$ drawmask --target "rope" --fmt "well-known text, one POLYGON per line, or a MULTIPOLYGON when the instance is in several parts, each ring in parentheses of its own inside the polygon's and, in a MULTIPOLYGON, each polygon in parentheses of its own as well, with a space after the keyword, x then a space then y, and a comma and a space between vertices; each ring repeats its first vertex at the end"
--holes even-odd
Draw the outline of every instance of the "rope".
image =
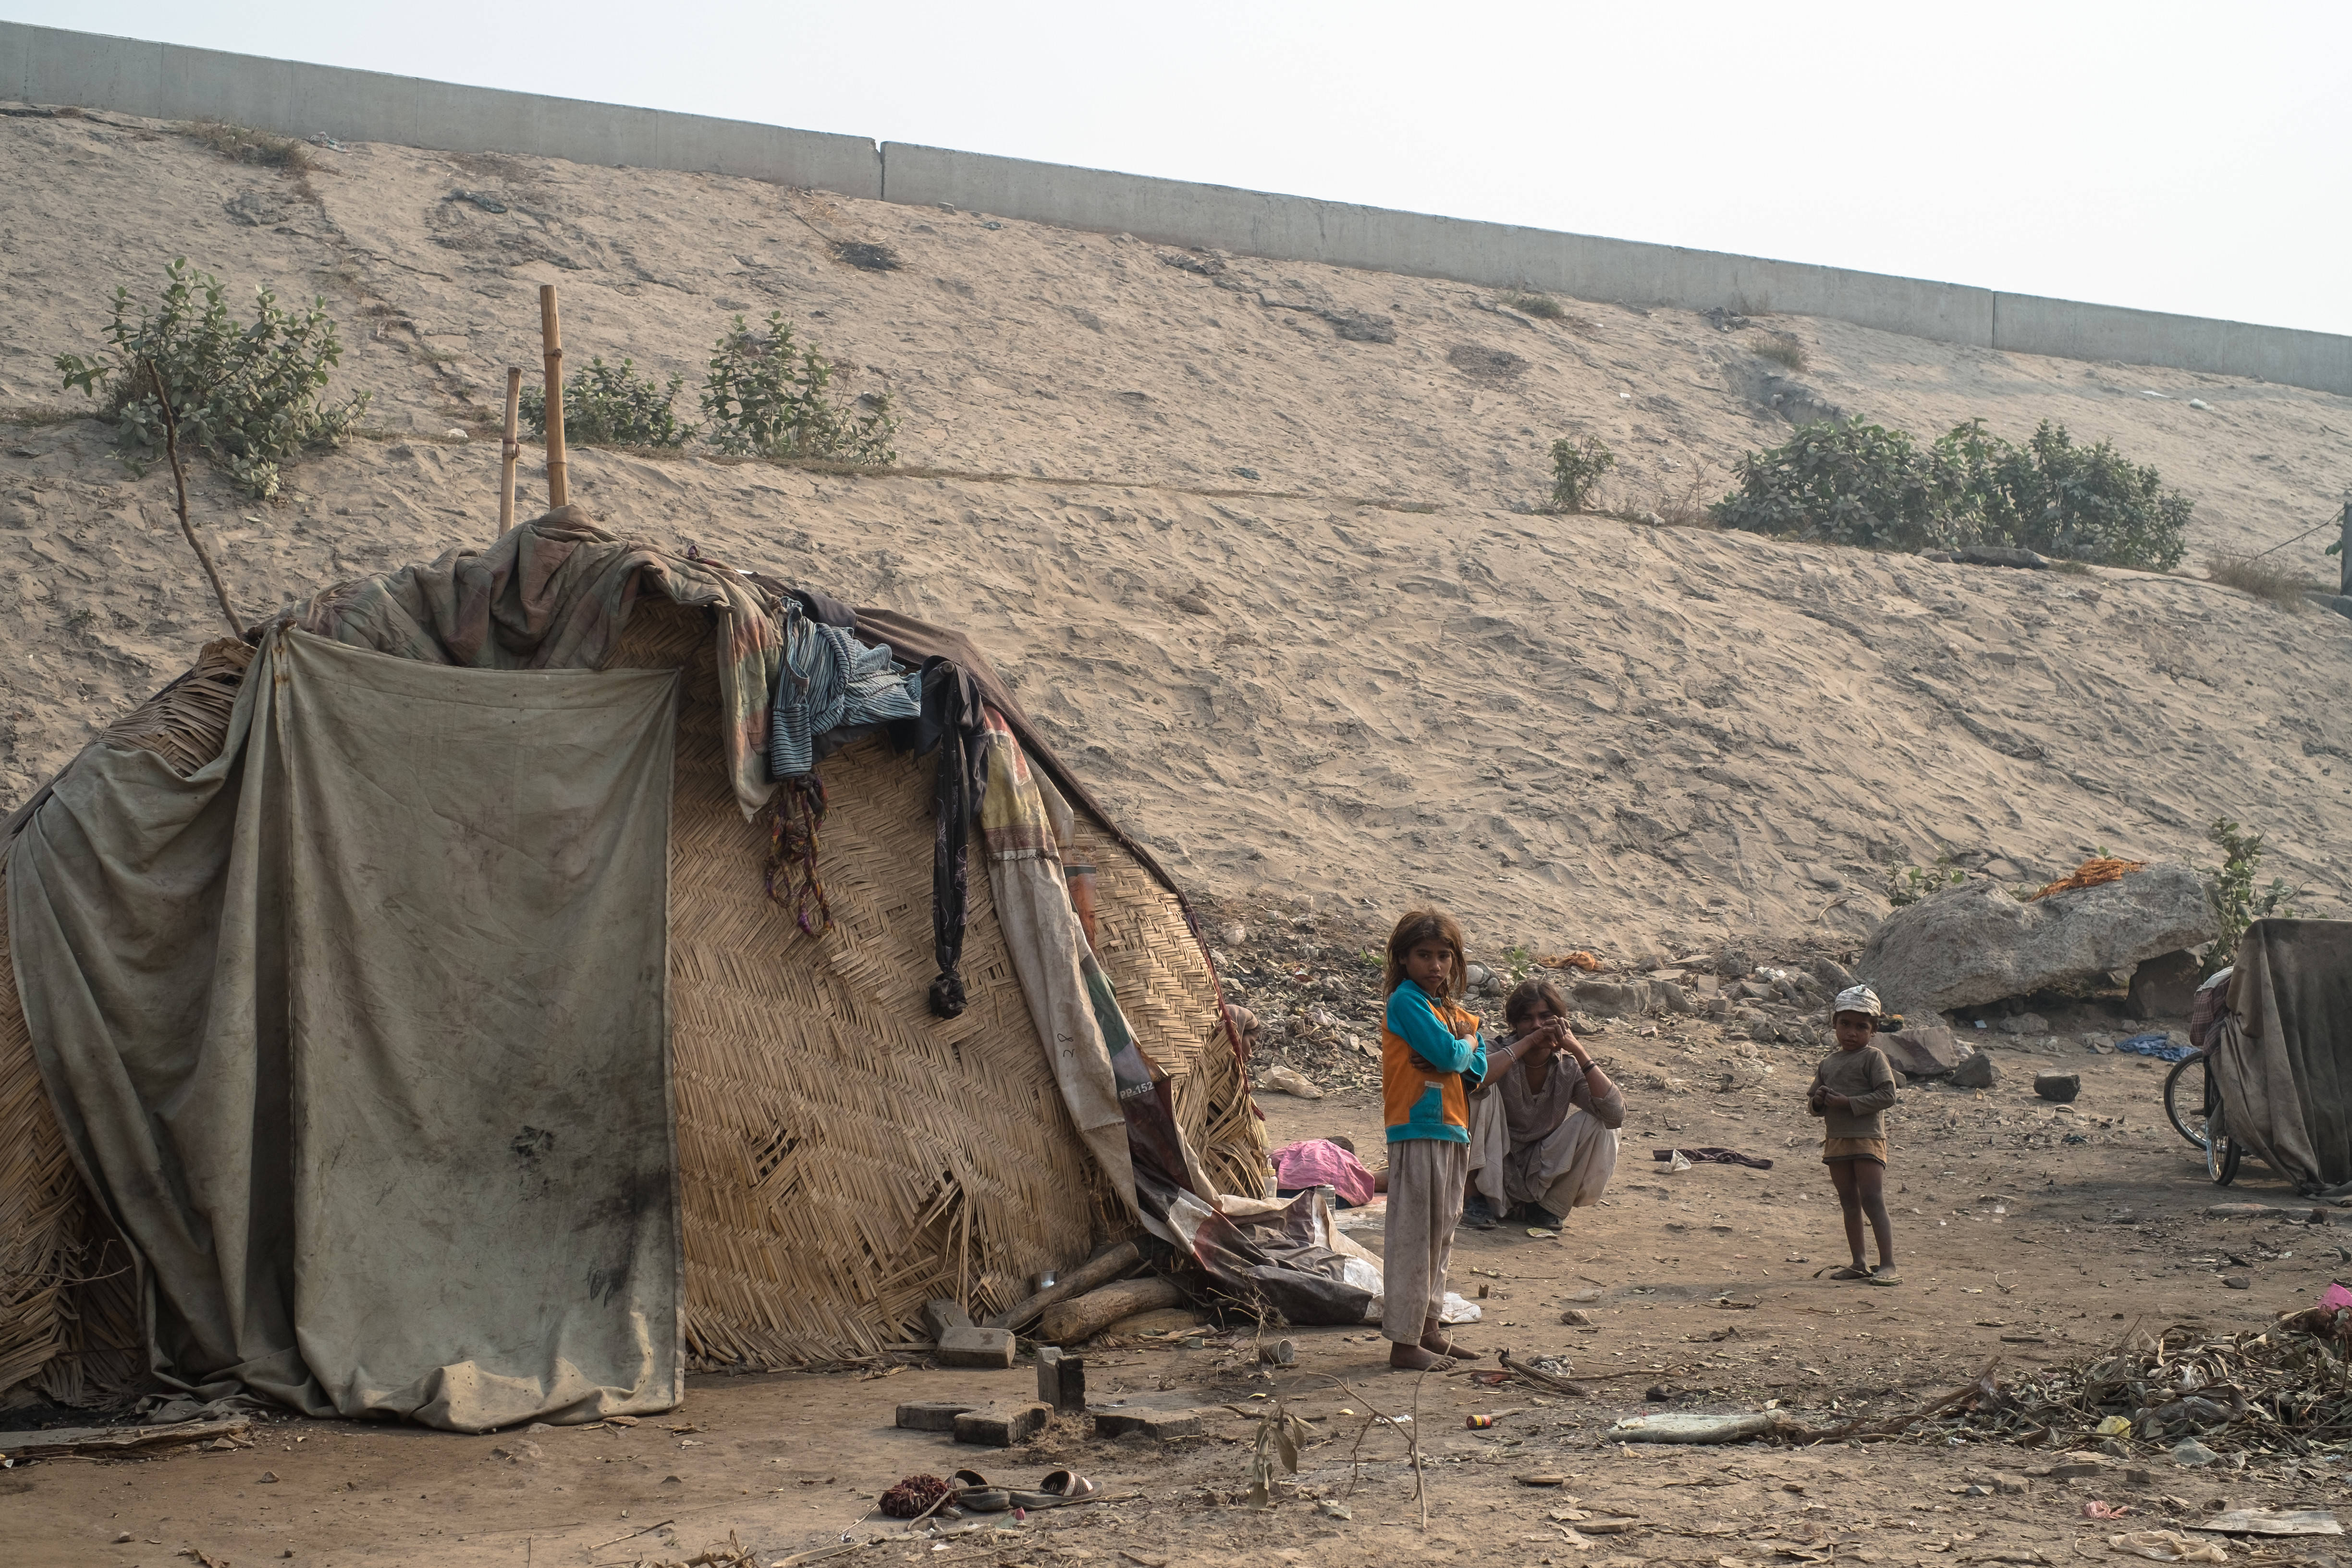
POLYGON ((771 843, 765 881, 768 898, 790 910, 800 931, 815 937, 831 930, 834 924, 826 894, 819 875, 819 830, 827 812, 827 796, 823 782, 812 773, 785 780, 772 814, 771 843))
MULTIPOLYGON (((2326 529, 2340 527, 2344 521, 2343 513, 2336 515, 2319 523, 2247 558, 2251 562, 2326 529)), ((2347 509, 2352 509, 2352 501, 2347 501, 2347 509)))

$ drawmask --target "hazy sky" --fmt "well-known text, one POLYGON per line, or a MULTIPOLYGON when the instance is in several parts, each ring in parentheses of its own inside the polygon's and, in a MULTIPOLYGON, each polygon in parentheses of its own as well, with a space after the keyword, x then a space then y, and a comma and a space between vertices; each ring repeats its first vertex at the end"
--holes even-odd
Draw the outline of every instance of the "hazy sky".
POLYGON ((1297 4, 801 3, 612 4, 604 0, 320 5, 317 0, 0 0, 0 17, 58 26, 1478 218, 1853 267, 2082 300, 2352 333, 2352 5, 2285 3, 1727 5, 1297 4))

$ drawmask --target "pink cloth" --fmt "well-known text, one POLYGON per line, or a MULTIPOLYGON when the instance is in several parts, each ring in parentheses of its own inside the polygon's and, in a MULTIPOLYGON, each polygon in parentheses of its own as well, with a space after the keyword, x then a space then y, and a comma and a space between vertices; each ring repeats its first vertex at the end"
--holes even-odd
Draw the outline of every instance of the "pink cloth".
POLYGON ((1372 1176, 1353 1153, 1335 1143, 1320 1139, 1297 1142, 1273 1152, 1271 1158, 1278 1190, 1301 1190, 1323 1184, 1332 1185, 1339 1201, 1353 1207, 1370 1204, 1375 1193, 1372 1176))

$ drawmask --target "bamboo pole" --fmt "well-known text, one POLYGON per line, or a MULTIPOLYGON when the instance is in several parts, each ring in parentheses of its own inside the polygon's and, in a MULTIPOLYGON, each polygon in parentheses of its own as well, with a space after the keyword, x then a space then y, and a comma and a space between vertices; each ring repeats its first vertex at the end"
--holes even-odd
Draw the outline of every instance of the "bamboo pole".
POLYGON ((541 286, 546 408, 545 443, 548 491, 550 510, 568 505, 568 499, 562 403, 562 356, 556 286, 550 284, 541 286))
POLYGON ((520 394, 522 374, 520 367, 511 365, 509 369, 503 426, 499 531, 501 536, 514 527, 517 468, 520 456, 519 435, 520 394))

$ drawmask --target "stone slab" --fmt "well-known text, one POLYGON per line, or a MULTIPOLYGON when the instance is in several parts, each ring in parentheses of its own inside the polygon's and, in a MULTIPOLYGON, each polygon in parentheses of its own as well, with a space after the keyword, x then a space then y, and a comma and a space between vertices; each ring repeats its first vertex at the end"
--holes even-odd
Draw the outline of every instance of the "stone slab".
POLYGON ((1016 1344, 1012 1331, 1003 1329, 966 1326, 948 1329, 939 1336, 935 1358, 941 1366, 1001 1370, 1009 1369, 1013 1363, 1016 1344))
POLYGON ((951 1432, 954 1428, 957 1417, 979 1406, 973 1402, 939 1401, 914 1401, 898 1405, 895 1425, 901 1429, 926 1431, 951 1432))
POLYGON ((1024 1441, 1044 1428, 1053 1414, 1051 1407, 1040 1401, 1015 1405, 989 1405, 957 1415, 952 1425, 953 1439, 956 1443, 1004 1447, 1024 1441))

